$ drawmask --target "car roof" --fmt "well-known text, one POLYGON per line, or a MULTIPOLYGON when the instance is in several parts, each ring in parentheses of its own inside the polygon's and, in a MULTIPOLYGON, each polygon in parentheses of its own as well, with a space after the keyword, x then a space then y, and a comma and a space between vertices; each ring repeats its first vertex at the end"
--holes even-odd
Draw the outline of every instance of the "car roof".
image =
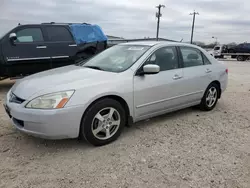
POLYGON ((172 45, 177 46, 186 46, 195 47, 197 48, 198 46, 186 43, 177 42, 165 41, 138 41, 134 42, 131 42, 121 43, 117 45, 138 45, 151 46, 149 47, 158 45, 160 46, 164 45, 166 46, 170 45, 168 46, 172 45))

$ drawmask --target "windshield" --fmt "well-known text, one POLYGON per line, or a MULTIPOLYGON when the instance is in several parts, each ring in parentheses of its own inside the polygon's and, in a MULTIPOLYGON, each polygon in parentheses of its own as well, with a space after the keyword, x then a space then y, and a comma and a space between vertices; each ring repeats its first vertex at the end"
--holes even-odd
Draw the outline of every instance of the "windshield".
POLYGON ((97 55, 88 61, 83 65, 82 66, 96 69, 105 71, 116 72, 121 72, 126 70, 134 64, 150 47, 149 46, 137 45, 115 45, 117 46, 112 47, 97 55))
POLYGON ((215 47, 214 50, 220 50, 220 47, 215 47))

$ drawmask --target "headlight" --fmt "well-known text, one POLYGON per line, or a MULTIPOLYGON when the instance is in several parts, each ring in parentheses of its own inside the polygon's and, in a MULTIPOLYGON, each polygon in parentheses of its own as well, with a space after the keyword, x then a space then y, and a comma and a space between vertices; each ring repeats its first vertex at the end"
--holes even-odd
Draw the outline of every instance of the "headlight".
POLYGON ((41 109, 48 109, 63 108, 65 105, 69 100, 73 94, 74 92, 74 90, 69 90, 71 91, 65 91, 49 94, 43 95, 36 98, 30 101, 26 106, 26 108, 41 109))

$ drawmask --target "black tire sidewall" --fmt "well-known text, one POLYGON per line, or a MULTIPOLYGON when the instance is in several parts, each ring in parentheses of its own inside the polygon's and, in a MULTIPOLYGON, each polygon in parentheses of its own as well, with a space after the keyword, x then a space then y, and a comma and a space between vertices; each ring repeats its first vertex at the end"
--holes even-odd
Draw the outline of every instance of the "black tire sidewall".
POLYGON ((213 109, 214 109, 214 108, 216 105, 218 101, 219 94, 220 90, 219 92, 219 86, 215 83, 211 83, 207 88, 202 99, 200 106, 201 110, 209 111, 213 109), (206 99, 209 89, 213 87, 215 87, 217 91, 217 97, 215 102, 213 106, 209 107, 206 102, 206 99))
POLYGON ((242 56, 238 56, 237 59, 237 61, 244 61, 244 57, 242 56))
POLYGON ((103 99, 96 102, 88 108, 83 118, 81 123, 80 136, 84 137, 89 143, 95 146, 100 146, 108 144, 111 142, 112 142, 117 139, 120 135, 125 125, 126 120, 126 116, 125 111, 122 106, 118 101, 108 98, 104 99, 103 99), (98 112, 103 109, 108 107, 112 107, 116 109, 120 115, 121 121, 120 126, 116 133, 110 138, 106 140, 101 140, 95 137, 92 131, 92 127, 91 129, 93 119, 98 112))

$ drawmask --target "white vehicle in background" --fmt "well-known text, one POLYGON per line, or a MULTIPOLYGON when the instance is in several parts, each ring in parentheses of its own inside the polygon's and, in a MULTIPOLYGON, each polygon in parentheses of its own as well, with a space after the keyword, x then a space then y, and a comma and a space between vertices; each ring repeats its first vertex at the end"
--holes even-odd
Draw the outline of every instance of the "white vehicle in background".
POLYGON ((212 54, 210 54, 216 58, 224 58, 223 52, 224 53, 226 53, 227 49, 228 48, 224 45, 216 45, 212 51, 212 54))

